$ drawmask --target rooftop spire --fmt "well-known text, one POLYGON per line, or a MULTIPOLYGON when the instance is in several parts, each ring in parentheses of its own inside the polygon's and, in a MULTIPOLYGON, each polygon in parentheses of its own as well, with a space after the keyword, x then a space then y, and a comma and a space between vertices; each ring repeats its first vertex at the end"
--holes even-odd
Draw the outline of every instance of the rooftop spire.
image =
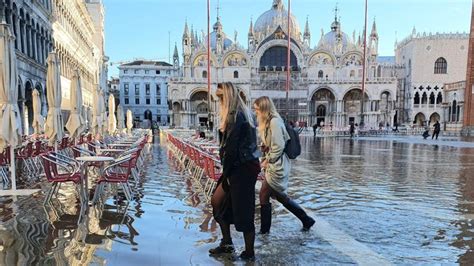
POLYGON ((373 37, 378 37, 377 28, 376 30, 376 25, 375 16, 374 19, 372 27, 371 34, 370 36, 373 37))
POLYGON ((304 33, 304 36, 310 36, 309 21, 309 16, 307 16, 306 21, 304 33))
POLYGON ((187 21, 187 17, 185 21, 185 26, 183 36, 183 38, 188 38, 189 36, 189 31, 187 21))
POLYGON ((252 36, 254 35, 253 22, 253 18, 251 17, 250 25, 249 29, 248 36, 252 36))
POLYGON ((175 43, 174 52, 173 57, 176 58, 174 57, 179 57, 177 45, 176 41, 175 43))
POLYGON ((331 25, 331 30, 334 31, 338 31, 338 30, 340 27, 340 21, 339 23, 340 18, 340 16, 338 21, 338 12, 339 10, 336 2, 336 6, 334 10, 335 14, 334 22, 331 25))

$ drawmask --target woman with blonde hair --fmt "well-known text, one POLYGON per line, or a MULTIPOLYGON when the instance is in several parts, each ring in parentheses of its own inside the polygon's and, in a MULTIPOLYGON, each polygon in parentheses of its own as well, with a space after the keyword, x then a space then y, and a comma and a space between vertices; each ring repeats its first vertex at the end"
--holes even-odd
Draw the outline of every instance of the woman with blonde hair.
POLYGON ((261 165, 265 170, 265 175, 259 195, 261 211, 261 228, 260 233, 264 234, 269 233, 271 225, 271 215, 272 209, 270 201, 270 197, 276 198, 283 206, 300 219, 303 225, 303 230, 307 231, 313 226, 315 222, 313 218, 309 217, 301 207, 287 195, 288 181, 291 165, 289 158, 284 151, 286 143, 290 138, 283 121, 276 109, 271 99, 266 96, 255 99, 254 106, 258 122, 258 132, 262 140, 264 156, 261 165))
POLYGON ((243 232, 245 243, 245 250, 240 254, 240 258, 246 260, 254 260, 254 252, 255 228, 254 220, 255 210, 255 185, 260 169, 256 139, 256 130, 251 113, 243 100, 239 90, 229 82, 218 84, 217 95, 220 102, 220 122, 219 126, 220 140, 220 153, 223 169, 223 174, 211 199, 214 219, 219 223, 223 237, 218 247, 208 250, 213 255, 234 252, 230 229, 230 224, 234 224, 237 231, 243 232))

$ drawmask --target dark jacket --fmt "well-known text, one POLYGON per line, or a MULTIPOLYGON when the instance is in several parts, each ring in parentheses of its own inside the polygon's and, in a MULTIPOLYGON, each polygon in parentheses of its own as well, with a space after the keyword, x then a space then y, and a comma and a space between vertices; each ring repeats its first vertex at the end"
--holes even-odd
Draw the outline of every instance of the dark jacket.
POLYGON ((251 161, 258 161, 258 155, 256 139, 256 129, 250 125, 245 116, 240 110, 238 112, 234 123, 229 124, 224 132, 221 136, 220 141, 221 142, 220 153, 223 169, 223 176, 227 178, 231 176, 234 169, 245 163, 251 161))

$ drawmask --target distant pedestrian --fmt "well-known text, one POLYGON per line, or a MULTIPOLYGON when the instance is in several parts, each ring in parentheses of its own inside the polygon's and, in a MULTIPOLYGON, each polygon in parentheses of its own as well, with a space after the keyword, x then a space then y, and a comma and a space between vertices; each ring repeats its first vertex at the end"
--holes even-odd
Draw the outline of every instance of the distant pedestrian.
POLYGON ((333 124, 331 120, 330 125, 330 129, 332 132, 333 128, 333 124))
POLYGON ((439 121, 435 121, 437 122, 433 125, 434 129, 432 137, 432 139, 435 138, 436 135, 436 141, 438 138, 438 136, 440 132, 440 125, 439 121))
POLYGON ((350 134, 351 138, 353 138, 355 134, 355 127, 354 122, 351 122, 350 127, 350 134))
POLYGON ((313 132, 315 138, 316 136, 316 134, 318 126, 316 122, 314 125, 313 123, 312 129, 313 127, 313 132))
POLYGON ((264 145, 263 150, 264 154, 261 165, 265 170, 265 175, 259 195, 261 211, 261 228, 260 233, 263 234, 269 233, 271 225, 271 221, 272 209, 270 199, 272 197, 278 201, 301 221, 303 226, 303 230, 307 231, 314 225, 315 220, 309 216, 298 204, 287 195, 288 183, 291 165, 291 163, 287 155, 284 151, 285 145, 290 138, 283 121, 276 109, 271 99, 267 95, 257 99, 254 103, 254 108, 256 111, 258 123, 258 131, 264 145))
POLYGON ((423 133, 422 135, 424 139, 426 139, 430 136, 429 133, 429 128, 427 127, 423 133))
POLYGON ((260 167, 257 155, 257 140, 256 131, 251 112, 241 97, 238 89, 234 87, 230 82, 218 84, 217 94, 220 105, 220 123, 219 127, 220 139, 220 155, 222 163, 222 175, 212 196, 211 203, 213 210, 213 215, 220 227, 223 238, 218 246, 209 250, 209 254, 216 255, 227 253, 232 253, 234 249, 230 231, 230 224, 234 224, 237 231, 243 232, 245 244, 245 250, 240 254, 240 258, 246 260, 254 259, 255 226, 254 222, 255 208, 255 186, 260 167))

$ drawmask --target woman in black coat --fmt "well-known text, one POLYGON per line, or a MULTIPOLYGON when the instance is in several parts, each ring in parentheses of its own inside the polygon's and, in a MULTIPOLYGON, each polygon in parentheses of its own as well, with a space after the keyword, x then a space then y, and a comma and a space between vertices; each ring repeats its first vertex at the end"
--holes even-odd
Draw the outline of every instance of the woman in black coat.
POLYGON ((220 139, 220 153, 223 169, 223 174, 211 199, 214 217, 220 226, 223 237, 219 246, 208 251, 214 255, 225 253, 232 253, 234 249, 230 232, 230 224, 234 224, 237 231, 243 232, 245 243, 245 250, 240 254, 240 258, 247 260, 254 259, 255 226, 254 222, 255 208, 255 185, 260 169, 256 139, 256 128, 250 111, 241 97, 240 93, 230 82, 218 84, 217 96, 220 102, 220 123, 219 127, 220 139))

